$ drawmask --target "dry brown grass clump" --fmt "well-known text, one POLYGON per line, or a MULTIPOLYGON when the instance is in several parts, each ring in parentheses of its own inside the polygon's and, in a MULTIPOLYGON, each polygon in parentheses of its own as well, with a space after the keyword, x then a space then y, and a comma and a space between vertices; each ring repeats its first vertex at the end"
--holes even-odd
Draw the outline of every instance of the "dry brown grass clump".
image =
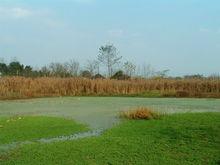
POLYGON ((138 108, 131 110, 123 112, 120 113, 120 117, 123 118, 137 120, 146 120, 157 119, 161 118, 162 115, 159 113, 154 111, 149 108, 145 107, 138 107, 138 108))

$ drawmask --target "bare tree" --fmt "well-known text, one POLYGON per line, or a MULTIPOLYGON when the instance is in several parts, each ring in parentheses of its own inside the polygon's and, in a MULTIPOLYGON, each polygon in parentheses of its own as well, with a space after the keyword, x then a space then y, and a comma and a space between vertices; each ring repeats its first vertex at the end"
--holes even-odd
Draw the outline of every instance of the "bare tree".
POLYGON ((51 63, 49 66, 50 69, 53 76, 57 76, 64 77, 68 76, 68 69, 64 64, 60 63, 51 63))
POLYGON ((46 66, 43 66, 40 70, 40 71, 42 75, 43 76, 47 77, 51 75, 50 69, 46 66))
POLYGON ((142 68, 142 76, 145 78, 149 78, 154 76, 156 71, 155 70, 150 64, 146 64, 148 65, 144 64, 142 68))
POLYGON ((209 76, 208 75, 208 79, 216 80, 220 80, 220 73, 214 73, 209 76))
POLYGON ((99 50, 98 61, 103 64, 107 67, 108 75, 110 77, 111 77, 113 73, 114 65, 120 63, 120 61, 122 57, 118 57, 118 53, 117 48, 113 45, 112 44, 110 45, 101 46, 99 50))
POLYGON ((78 62, 73 59, 72 58, 69 62, 65 63, 66 67, 67 67, 68 71, 69 72, 71 76, 77 76, 78 74, 80 65, 79 62, 78 62))
POLYGON ((156 76, 162 78, 166 78, 167 77, 170 70, 169 69, 165 69, 167 70, 164 70, 156 72, 156 76))
POLYGON ((95 60, 88 60, 86 65, 86 69, 93 75, 99 73, 99 61, 95 60))
POLYGON ((96 60, 94 60, 94 64, 96 65, 95 72, 95 74, 100 74, 100 61, 96 60))
POLYGON ((5 63, 5 62, 4 58, 1 58, 0 56, 0 63, 5 63))
POLYGON ((136 65, 129 61, 126 61, 123 66, 125 73, 131 77, 135 72, 136 69, 136 65))

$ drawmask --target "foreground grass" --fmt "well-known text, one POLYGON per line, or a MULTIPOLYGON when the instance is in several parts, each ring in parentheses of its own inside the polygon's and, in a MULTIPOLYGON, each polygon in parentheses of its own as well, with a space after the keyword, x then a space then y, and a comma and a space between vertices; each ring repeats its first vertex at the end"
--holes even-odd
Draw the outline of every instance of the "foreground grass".
POLYGON ((199 113, 197 114, 182 114, 167 116, 160 120, 152 120, 148 121, 140 120, 132 120, 126 121, 114 128, 108 131, 102 136, 95 138, 90 138, 74 141, 70 141, 47 144, 35 144, 27 145, 10 153, 6 159, 0 161, 0 164, 26 164, 30 165, 43 164, 43 165, 62 164, 66 165, 71 164, 117 164, 151 164, 168 164, 166 165, 175 164, 219 164, 220 148, 220 113, 199 113))
POLYGON ((45 138, 54 137, 62 135, 67 135, 87 130, 85 126, 77 124, 73 121, 59 118, 49 117, 12 117, 14 118, 0 119, 0 145, 3 144, 8 144, 14 142, 18 142, 28 140, 33 140, 41 138, 45 138))

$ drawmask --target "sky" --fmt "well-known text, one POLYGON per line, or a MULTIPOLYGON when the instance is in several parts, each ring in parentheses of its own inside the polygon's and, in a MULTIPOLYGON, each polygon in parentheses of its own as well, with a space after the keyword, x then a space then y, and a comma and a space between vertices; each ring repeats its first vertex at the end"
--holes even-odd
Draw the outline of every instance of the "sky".
POLYGON ((201 74, 208 75, 214 73, 220 73, 220 0, 0 0, 0 58, 3 58, 7 62, 15 58, 25 65, 31 65, 35 67, 40 67, 51 62, 64 62, 74 58, 84 65, 87 59, 95 59, 98 54, 98 50, 101 45, 110 44, 114 44, 117 48, 124 61, 129 60, 138 65, 150 64, 158 70, 169 69, 171 75, 201 74))

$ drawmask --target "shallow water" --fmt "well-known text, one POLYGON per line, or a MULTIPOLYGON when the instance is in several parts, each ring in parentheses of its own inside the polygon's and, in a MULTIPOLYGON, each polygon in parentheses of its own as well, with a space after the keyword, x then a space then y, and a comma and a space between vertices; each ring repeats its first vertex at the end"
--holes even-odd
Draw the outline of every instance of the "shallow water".
POLYGON ((98 130, 93 130, 86 132, 77 133, 72 135, 66 136, 61 136, 53 138, 43 138, 36 141, 42 143, 47 143, 58 142, 62 141, 75 140, 89 137, 93 137, 101 135, 103 131, 102 129, 96 129, 98 130))
POLYGON ((220 112, 220 99, 187 99, 165 98, 142 98, 120 97, 60 97, 58 98, 45 98, 25 100, 7 101, 0 101, 0 117, 8 117, 18 115, 20 116, 25 115, 41 115, 61 117, 70 118, 84 124, 88 124, 92 129, 105 129, 111 127, 115 123, 119 121, 117 117, 119 111, 127 110, 133 107, 144 106, 150 107, 161 112, 171 113, 194 112, 220 112))
POLYGON ((17 115, 19 116, 30 115, 40 115, 61 117, 73 119, 81 123, 90 125, 91 131, 79 133, 67 136, 62 136, 51 138, 44 138, 32 141, 14 142, 10 144, 0 145, 0 152, 4 152, 26 144, 41 143, 49 143, 54 142, 71 140, 75 140, 88 137, 97 136, 101 135, 104 130, 119 122, 118 113, 121 111, 127 110, 131 108, 141 106, 145 106, 150 107, 158 111, 168 113, 198 112, 220 112, 220 99, 186 99, 164 98, 135 98, 123 97, 125 98, 117 97, 61 97, 57 98, 46 98, 26 100, 6 101, 0 101, 0 117, 9 117, 17 115))
POLYGON ((95 137, 101 135, 103 131, 102 129, 99 129, 95 130, 90 130, 92 131, 78 133, 66 136, 62 136, 51 138, 44 138, 36 140, 25 141, 19 142, 12 142, 14 143, 0 145, 0 153, 4 153, 10 150, 12 150, 19 146, 24 146, 22 145, 37 143, 35 142, 42 143, 49 143, 65 141, 81 139, 91 137, 95 137))

